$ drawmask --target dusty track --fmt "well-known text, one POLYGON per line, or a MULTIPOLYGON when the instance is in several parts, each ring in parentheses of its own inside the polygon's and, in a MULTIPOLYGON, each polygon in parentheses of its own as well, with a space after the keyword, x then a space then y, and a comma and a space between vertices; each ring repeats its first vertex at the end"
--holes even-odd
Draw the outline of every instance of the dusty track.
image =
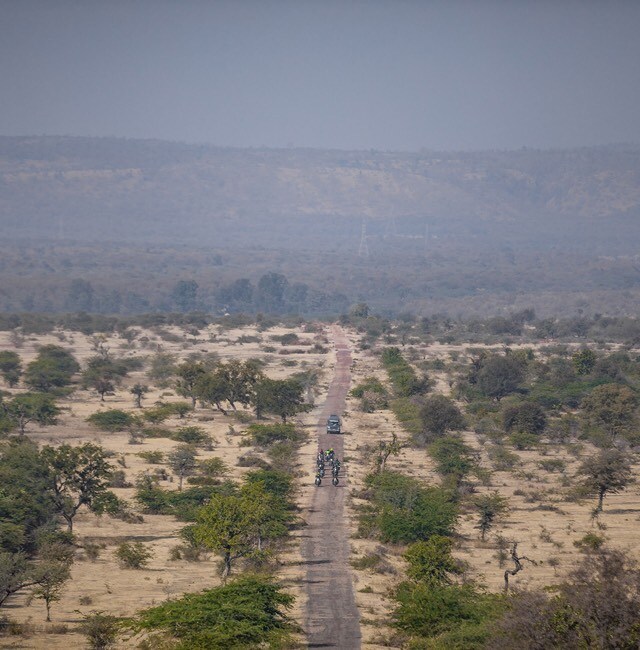
MULTIPOLYGON (((346 476, 341 476, 339 486, 333 487, 329 471, 320 488, 314 488, 309 508, 304 516, 308 524, 302 543, 302 555, 307 568, 306 575, 307 604, 305 622, 309 648, 337 648, 341 650, 358 650, 361 637, 358 612, 355 602, 349 559, 348 529, 345 521, 346 511, 344 503, 348 487, 346 476)), ((331 413, 342 414, 351 379, 351 355, 348 341, 341 327, 333 326, 332 331, 337 358, 334 373, 324 405, 318 410, 318 446, 324 449, 333 447, 339 459, 343 458, 343 440, 341 435, 326 435, 326 420, 331 413)))

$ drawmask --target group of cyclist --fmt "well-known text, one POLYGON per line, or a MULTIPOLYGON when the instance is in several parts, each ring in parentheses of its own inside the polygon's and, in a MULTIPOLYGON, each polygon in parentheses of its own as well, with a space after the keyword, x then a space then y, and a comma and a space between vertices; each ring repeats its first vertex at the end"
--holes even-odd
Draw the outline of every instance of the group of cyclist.
POLYGON ((339 475, 341 464, 339 460, 335 455, 333 448, 326 450, 320 449, 317 455, 316 461, 317 469, 315 479, 315 485, 320 486, 322 479, 325 475, 325 463, 331 463, 332 479, 332 485, 337 486, 339 482, 339 475))

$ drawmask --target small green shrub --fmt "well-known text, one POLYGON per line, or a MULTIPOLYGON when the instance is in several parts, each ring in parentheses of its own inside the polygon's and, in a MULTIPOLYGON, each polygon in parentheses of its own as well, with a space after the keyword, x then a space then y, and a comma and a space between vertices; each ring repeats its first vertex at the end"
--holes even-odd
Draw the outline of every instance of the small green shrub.
POLYGON ((253 424, 248 427, 247 434, 254 445, 263 447, 267 447, 275 443, 282 442, 297 444, 303 442, 306 437, 304 433, 296 429, 295 425, 289 423, 285 424, 281 423, 273 424, 253 424))
POLYGON ((145 547, 141 542, 123 542, 116 548, 115 555, 121 568, 130 569, 142 569, 146 567, 153 556, 153 552, 145 547))
POLYGON ((211 445, 211 438, 209 434, 204 431, 201 427, 195 426, 186 426, 178 429, 172 434, 171 438, 176 441, 183 443, 195 445, 211 445))
POLYGON ((113 432, 124 431, 134 424, 135 418, 130 414, 118 409, 111 409, 103 412, 97 412, 88 417, 87 421, 104 431, 113 432))
POLYGON ((221 458, 214 457, 214 458, 205 459, 198 462, 198 468, 202 475, 212 478, 218 478, 224 476, 229 473, 229 468, 221 458))
POLYGON ((493 445, 488 449, 487 453, 492 463, 493 469, 497 471, 511 471, 521 464, 519 456, 500 445, 493 445))
POLYGON ((108 486, 114 488, 127 488, 132 486, 132 484, 126 480, 126 475, 124 470, 114 470, 111 474, 109 479, 108 486))
POLYGON ((546 459, 538 462, 538 466, 542 469, 548 472, 564 472, 566 468, 566 464, 564 460, 557 458, 559 459, 546 459))
POLYGON ((182 597, 141 612, 138 617, 136 627, 141 630, 163 631, 178 639, 181 648, 197 649, 232 648, 239 650, 248 650, 260 647, 284 648, 293 646, 292 633, 300 630, 286 614, 295 599, 284 591, 282 585, 271 578, 263 576, 246 575, 238 578, 222 586, 194 594, 187 594, 182 597))
POLYGON ((516 450, 525 450, 535 448, 539 442, 538 436, 534 434, 523 432, 515 432, 509 438, 509 440, 516 450))
POLYGON ((84 616, 80 628, 82 633, 86 636, 89 647, 93 650, 107 650, 115 646, 121 625, 120 619, 112 615, 106 614, 102 611, 92 611, 84 616))
POLYGON ((150 464, 159 464, 163 462, 164 458, 164 452, 157 450, 149 450, 147 451, 143 451, 138 453, 137 455, 145 460, 150 464))
POLYGON ((381 556, 375 553, 370 553, 359 558, 353 559, 350 563, 352 567, 358 570, 364 570, 373 569, 377 567, 381 560, 381 556))
POLYGON ((574 541, 573 543, 575 547, 583 551, 595 551, 601 548, 606 542, 606 538, 595 533, 590 532, 585 535, 579 540, 574 541))
POLYGON ((171 438, 172 432, 168 429, 161 427, 149 427, 143 429, 142 432, 145 438, 155 439, 156 438, 171 438))

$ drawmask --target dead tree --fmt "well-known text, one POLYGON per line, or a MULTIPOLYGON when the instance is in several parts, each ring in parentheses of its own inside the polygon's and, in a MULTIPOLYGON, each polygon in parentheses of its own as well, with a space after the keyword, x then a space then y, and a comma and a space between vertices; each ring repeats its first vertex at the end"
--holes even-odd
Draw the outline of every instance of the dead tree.
POLYGON ((525 556, 518 556, 517 549, 518 543, 514 541, 510 551, 511 558, 515 564, 514 569, 504 571, 504 590, 505 594, 508 593, 509 585, 509 576, 514 576, 525 568, 522 563, 525 559, 537 567, 537 562, 525 556))
POLYGON ((406 445, 398 440, 397 434, 393 432, 391 442, 379 441, 376 450, 376 458, 375 460, 378 473, 381 473, 385 471, 386 462, 391 455, 397 456, 406 445))

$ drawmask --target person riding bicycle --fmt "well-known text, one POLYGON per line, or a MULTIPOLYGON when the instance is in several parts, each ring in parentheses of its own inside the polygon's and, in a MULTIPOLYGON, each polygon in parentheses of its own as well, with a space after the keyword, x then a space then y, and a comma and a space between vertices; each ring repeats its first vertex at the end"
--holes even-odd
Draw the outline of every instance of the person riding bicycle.
POLYGON ((334 457, 334 452, 333 448, 329 448, 326 452, 326 459, 332 461, 334 457))

